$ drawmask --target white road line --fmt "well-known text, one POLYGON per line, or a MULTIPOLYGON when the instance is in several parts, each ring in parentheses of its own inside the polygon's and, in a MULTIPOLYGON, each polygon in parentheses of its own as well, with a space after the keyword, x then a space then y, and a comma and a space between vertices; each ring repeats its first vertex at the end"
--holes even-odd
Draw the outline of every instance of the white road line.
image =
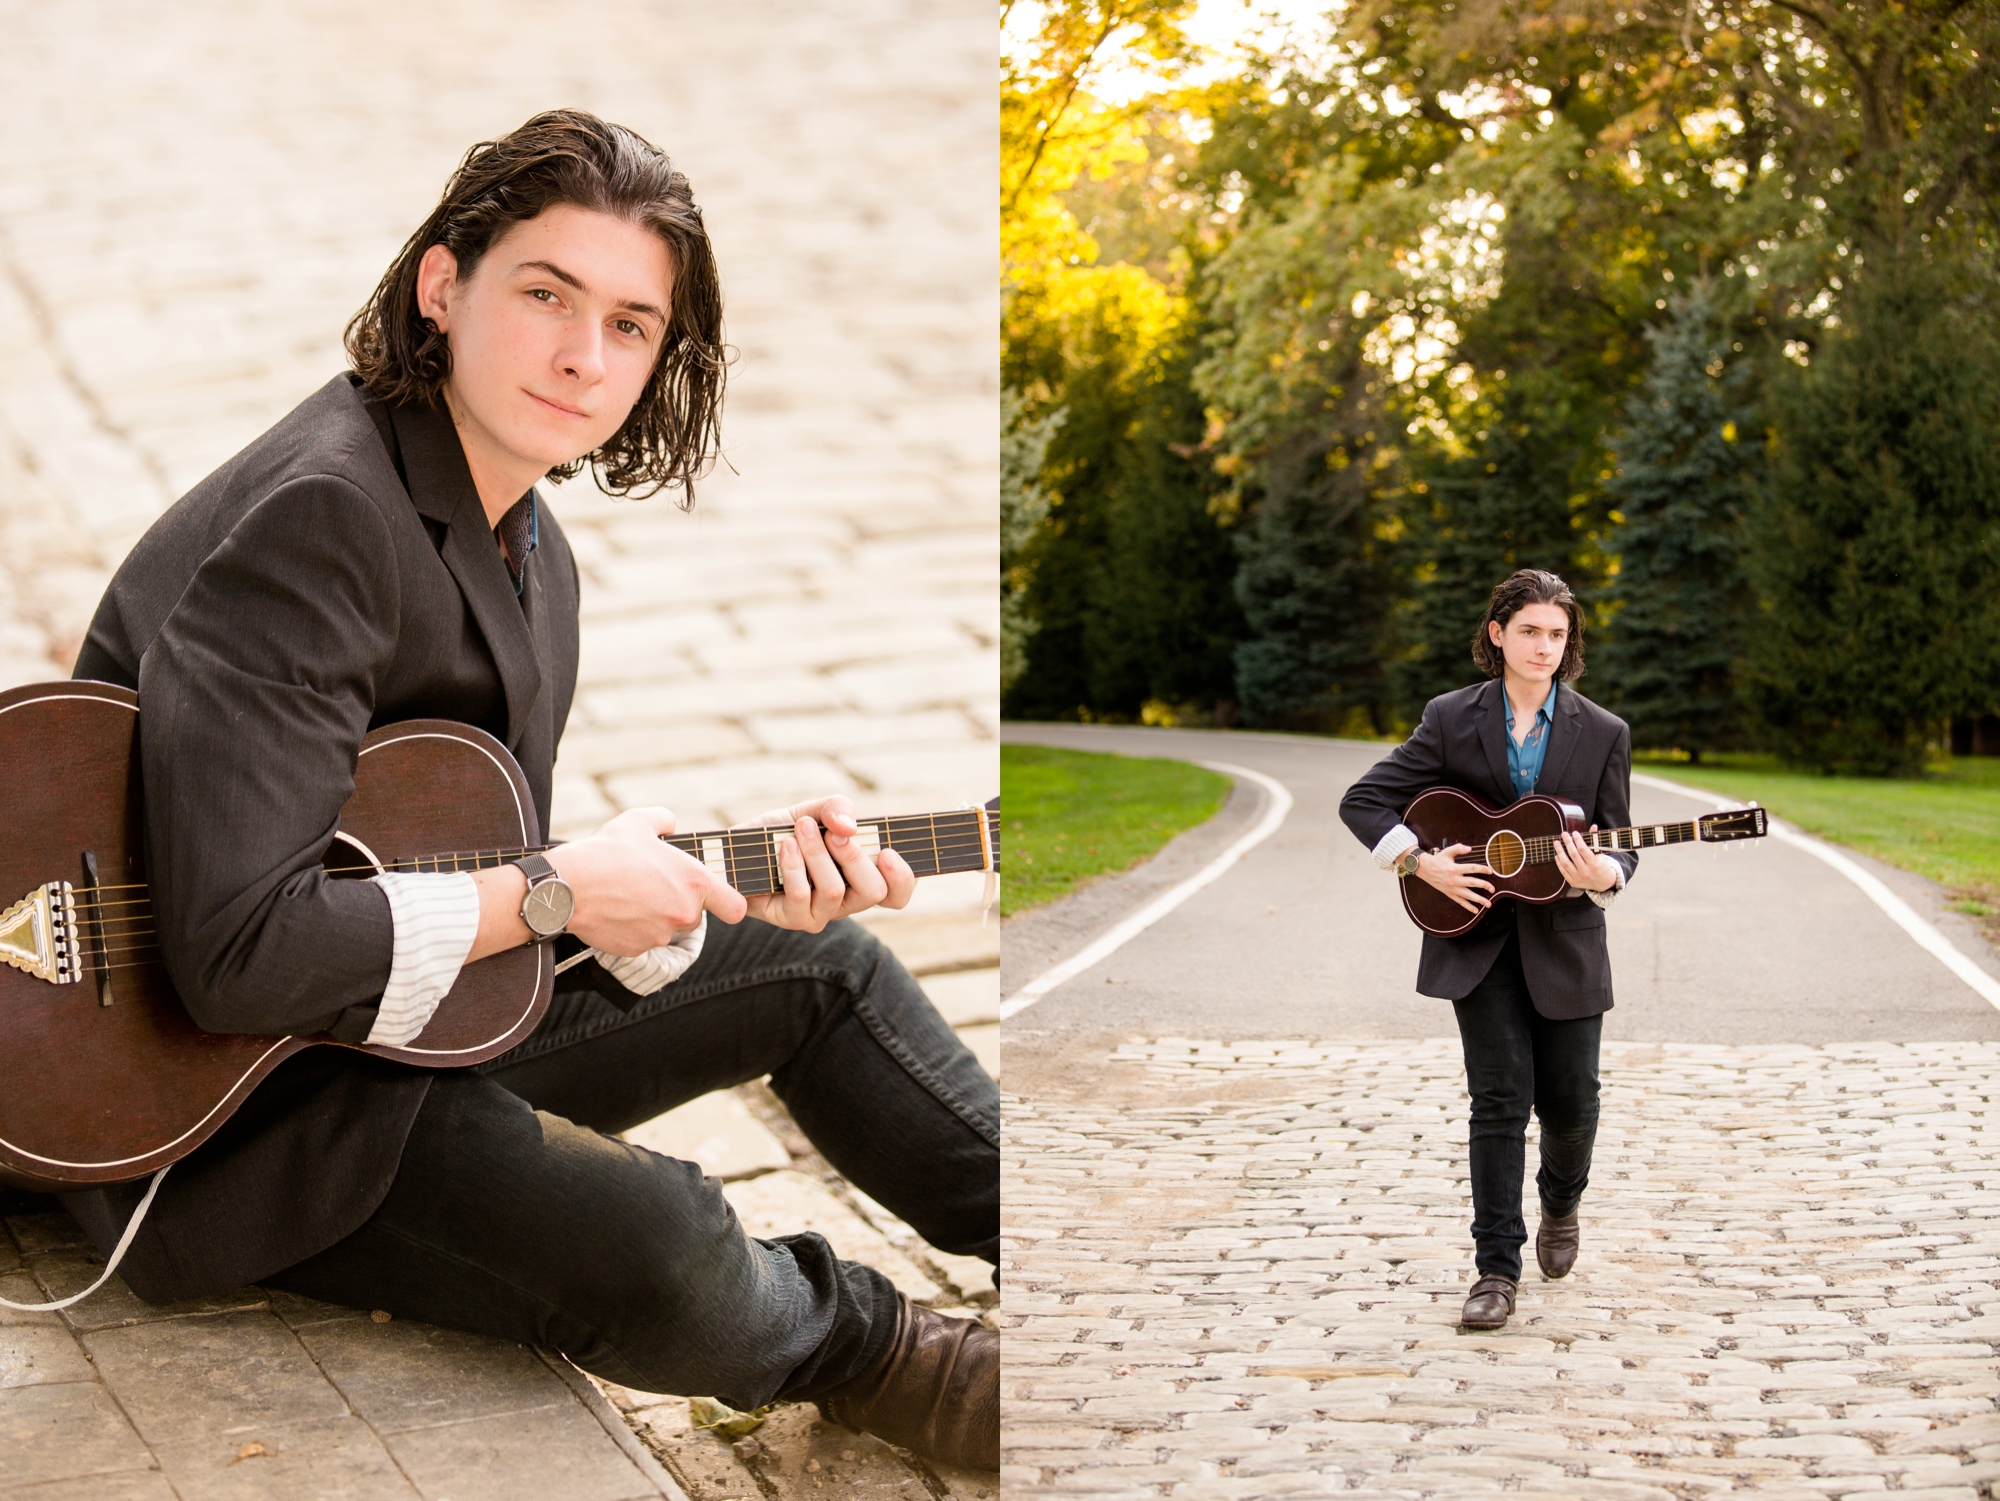
MULTIPOLYGON (((1803 850, 1842 873, 1920 945, 1993 1006, 2000 1009, 2000 982, 1973 962, 1940 931, 1895 895, 1881 880, 1836 849, 1771 817, 1768 824, 1772 836, 1803 850)), ((1632 773, 1632 782, 1700 799, 1725 809, 1742 807, 1742 803, 1705 790, 1651 775, 1632 773)))
POLYGON ((1167 891, 1102 934, 1083 950, 1040 974, 1003 1001, 999 1014, 1003 1021, 1027 1009, 1061 984, 1095 965, 1224 874, 1250 850, 1280 828, 1294 803, 1291 793, 1282 783, 1263 773, 1229 763, 1205 762, 1195 763, 1226 775, 1255 782, 1265 790, 1270 801, 1260 821, 1194 876, 1167 891))

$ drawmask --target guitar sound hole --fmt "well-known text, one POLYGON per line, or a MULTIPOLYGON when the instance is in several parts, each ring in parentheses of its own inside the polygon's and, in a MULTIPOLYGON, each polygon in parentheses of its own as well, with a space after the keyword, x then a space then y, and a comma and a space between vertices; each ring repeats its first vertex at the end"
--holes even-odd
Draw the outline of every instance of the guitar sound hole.
POLYGON ((1490 837, 1486 847, 1486 864, 1502 877, 1511 877, 1522 869, 1525 863, 1525 846, 1521 837, 1511 831, 1503 830, 1490 837))

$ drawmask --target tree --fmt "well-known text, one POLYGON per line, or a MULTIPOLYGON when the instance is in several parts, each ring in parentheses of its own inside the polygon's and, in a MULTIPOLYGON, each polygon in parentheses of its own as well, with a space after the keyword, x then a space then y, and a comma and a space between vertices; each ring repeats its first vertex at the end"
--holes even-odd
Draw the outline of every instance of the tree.
POLYGON ((1000 572, 1001 688, 1008 689, 1026 668, 1026 641, 1033 635, 1037 625, 1026 609, 1023 551, 1035 529, 1047 515, 1048 501, 1038 482, 1050 440, 1061 425, 1063 414, 1059 408, 1033 420, 1023 416, 1021 397, 1011 390, 1002 390, 1000 468, 1000 572))
POLYGON ((1741 745, 1742 728, 1733 670, 1750 617, 1740 558, 1745 472, 1757 449, 1757 429, 1745 395, 1749 367, 1733 354, 1706 287, 1676 299, 1667 323, 1649 334, 1653 358, 1644 383, 1626 407, 1626 425, 1616 444, 1619 472, 1607 486, 1619 520, 1610 540, 1619 564, 1607 596, 1614 614, 1607 640, 1590 657, 1605 702, 1629 722, 1636 747, 1686 750, 1696 762, 1704 751, 1741 745))
POLYGON ((1827 340, 1808 368, 1780 384, 1771 406, 1776 442, 1768 480, 1752 492, 1747 569, 1760 605, 1744 675, 1757 716, 1788 760, 1822 769, 1905 775, 1920 770, 1926 742, 1946 717, 1990 701, 2000 667, 2000 479, 2000 351, 1995 348, 1992 290, 1953 284, 1933 269, 1879 267, 1854 293, 1852 329, 1827 340))

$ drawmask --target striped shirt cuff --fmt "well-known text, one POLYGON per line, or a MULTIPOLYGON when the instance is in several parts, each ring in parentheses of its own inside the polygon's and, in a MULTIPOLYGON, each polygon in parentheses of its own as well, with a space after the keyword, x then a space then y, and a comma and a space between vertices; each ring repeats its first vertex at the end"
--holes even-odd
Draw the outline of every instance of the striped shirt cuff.
POLYGON ((388 897, 394 933, 391 970, 375 1022, 366 1040, 369 1044, 404 1046, 420 1034, 459 974, 478 933, 480 914, 479 889, 470 873, 392 872, 373 877, 388 897))
POLYGON ((1626 879, 1622 867, 1619 867, 1615 886, 1607 891, 1588 891, 1584 893, 1601 909, 1608 909, 1625 887, 1626 879))
POLYGON ((676 935, 670 942, 639 955, 626 957, 597 954, 598 965, 634 995, 651 996, 682 975, 699 957, 705 937, 708 913, 704 912, 697 927, 676 935))
POLYGON ((1420 841, 1413 831, 1399 823, 1387 833, 1371 852, 1376 865, 1386 870, 1392 869, 1399 858, 1409 850, 1417 847, 1420 841))

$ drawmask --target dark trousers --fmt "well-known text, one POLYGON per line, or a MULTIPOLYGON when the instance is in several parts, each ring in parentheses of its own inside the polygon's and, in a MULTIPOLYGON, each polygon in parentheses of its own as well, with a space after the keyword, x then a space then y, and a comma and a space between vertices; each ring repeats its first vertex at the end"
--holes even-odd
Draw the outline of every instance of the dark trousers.
POLYGON ((704 1093, 770 1074, 771 1086, 830 1164, 942 1250, 998 1261, 998 1089, 892 954, 859 925, 841 921, 815 937, 747 920, 734 928, 711 921, 701 957, 679 981, 623 1010, 594 989, 558 991, 546 1021, 525 1044, 482 1068, 438 1074, 415 1121, 386 1201, 356 1233, 266 1282, 310 1297, 554 1347, 594 1374, 644 1391, 717 1396, 737 1407, 822 1395, 864 1370, 885 1350, 895 1324, 896 1291, 878 1271, 839 1259, 818 1233, 748 1238, 719 1188, 697 1168, 610 1136, 704 1093))
POLYGON ((1598 1117, 1598 1064, 1602 1016, 1556 1021, 1536 1012, 1522 973, 1517 938, 1510 938, 1484 979, 1471 993, 1454 1003, 1462 1041, 1470 1099, 1470 1166, 1476 1270, 1520 1280, 1526 1234, 1522 1214, 1525 1134, 1531 1107, 1540 1124, 1540 1166, 1536 1181, 1543 1214, 1561 1216, 1574 1212, 1587 1184, 1598 1117))

